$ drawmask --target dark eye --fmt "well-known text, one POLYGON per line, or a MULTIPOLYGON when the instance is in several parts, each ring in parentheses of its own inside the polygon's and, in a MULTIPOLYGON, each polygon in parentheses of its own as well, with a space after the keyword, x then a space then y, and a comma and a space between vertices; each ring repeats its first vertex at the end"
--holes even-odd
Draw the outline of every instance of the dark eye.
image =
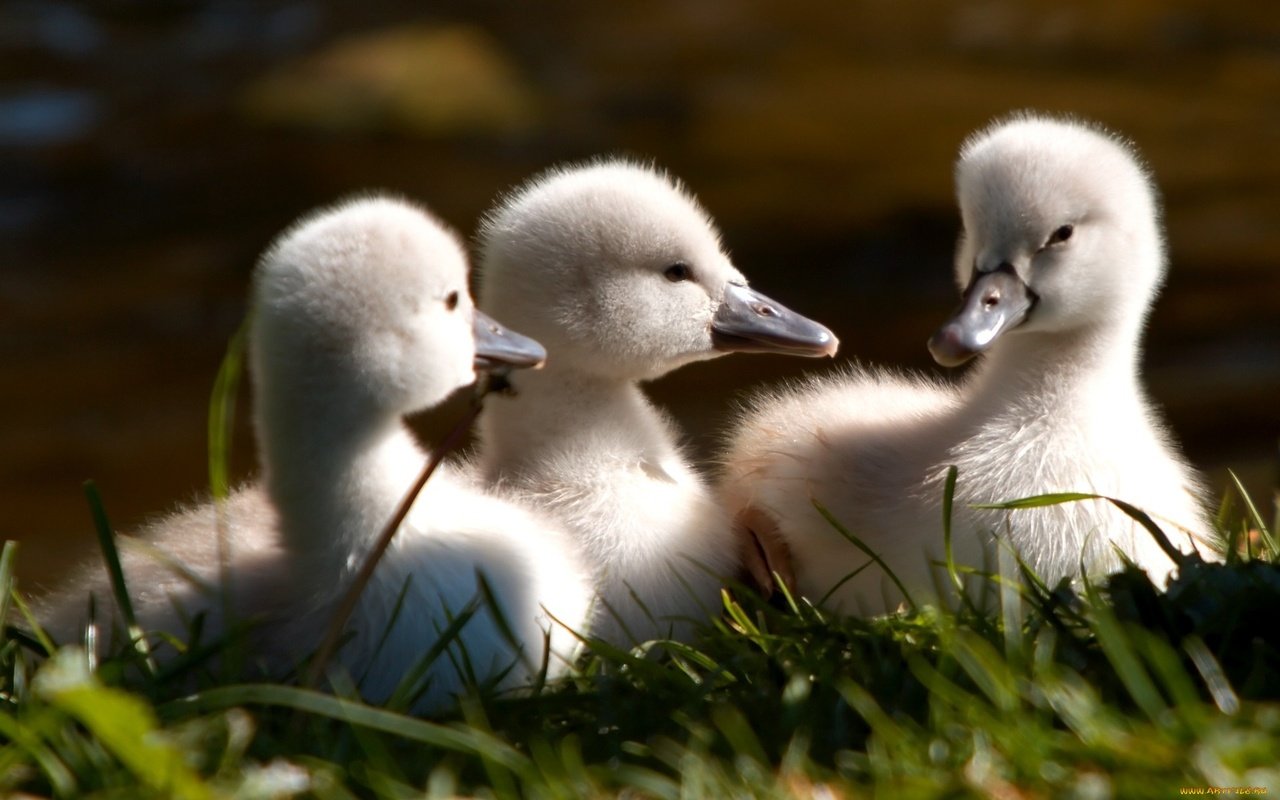
POLYGON ((458 291, 453 291, 447 295, 444 301, 447 310, 452 311, 456 309, 459 303, 460 296, 458 291))
POLYGON ((666 268, 663 274, 670 282, 681 282, 688 281, 693 279, 693 274, 691 268, 687 265, 683 263, 676 263, 666 268))
POLYGON ((1072 225, 1068 224, 1059 227, 1051 234, 1045 246, 1050 246, 1064 242, 1071 238, 1074 229, 1072 225))

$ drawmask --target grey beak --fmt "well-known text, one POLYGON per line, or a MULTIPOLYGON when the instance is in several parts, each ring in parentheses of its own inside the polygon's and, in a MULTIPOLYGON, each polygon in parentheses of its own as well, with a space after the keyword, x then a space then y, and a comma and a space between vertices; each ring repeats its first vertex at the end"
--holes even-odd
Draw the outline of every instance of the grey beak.
POLYGON ((490 372, 522 368, 540 368, 546 360, 546 349, 535 340, 510 330, 476 308, 473 312, 473 326, 475 342, 475 369, 490 372))
POLYGON ((988 349, 999 336, 1023 322, 1038 300, 1036 295, 1017 274, 1012 265, 1005 263, 991 271, 976 273, 964 293, 960 309, 929 339, 928 348, 935 361, 942 366, 957 366, 988 349))
POLYGON ((711 323, 712 344, 716 350, 730 352, 778 353, 812 357, 833 356, 838 348, 838 339, 828 328, 790 310, 773 300, 743 285, 729 283, 725 289, 722 302, 711 323))

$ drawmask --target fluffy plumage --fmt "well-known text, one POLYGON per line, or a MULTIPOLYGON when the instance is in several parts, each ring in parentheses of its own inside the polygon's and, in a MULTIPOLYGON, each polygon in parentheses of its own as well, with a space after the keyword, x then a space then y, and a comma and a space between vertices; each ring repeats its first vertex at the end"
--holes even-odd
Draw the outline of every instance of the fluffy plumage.
POLYGON ((595 571, 602 606, 591 626, 593 634, 623 645, 658 637, 687 638, 695 621, 705 621, 718 610, 721 583, 739 567, 729 519, 677 445, 677 433, 669 420, 649 403, 637 385, 690 362, 710 358, 731 349, 799 349, 807 354, 833 353, 836 341, 829 331, 752 292, 721 247, 719 234, 698 202, 665 174, 641 165, 608 160, 585 166, 554 170, 523 185, 488 214, 481 229, 482 305, 543 342, 550 353, 546 370, 518 376, 519 397, 491 409, 480 422, 479 468, 485 480, 510 488, 557 516, 570 528, 595 571), (765 318, 781 325, 766 330, 765 318))
MULTIPOLYGON (((250 639, 252 658, 277 675, 314 650, 354 572, 427 460, 402 421, 403 414, 435 405, 474 380, 475 343, 465 255, 454 234, 421 209, 384 197, 357 199, 310 215, 281 236, 263 256, 254 278, 250 364, 256 387, 255 422, 262 458, 262 484, 237 492, 227 509, 232 531, 232 608, 266 618, 250 639)), ((337 655, 369 699, 383 700, 436 643, 453 619, 474 606, 477 612, 429 673, 416 709, 427 712, 448 703, 469 676, 507 688, 526 684, 537 674, 550 636, 550 674, 560 674, 576 652, 577 639, 551 616, 574 628, 584 627, 592 598, 588 577, 563 530, 549 519, 481 489, 446 463, 424 489, 376 570, 348 625, 354 636, 337 655), (479 576, 488 582, 498 609, 485 604, 479 576)), ((159 562, 134 559, 126 563, 131 586, 173 588, 181 615, 148 587, 138 613, 143 627, 181 634, 180 616, 205 613, 221 629, 221 606, 175 581, 159 562)), ((212 506, 188 511, 156 527, 156 543, 207 580, 218 582, 212 506)), ((64 632, 78 620, 65 606, 76 593, 65 591, 45 615, 64 632)), ((106 596, 104 580, 98 579, 99 605, 106 596)))
MULTIPOLYGON (((884 559, 918 599, 932 597, 942 573, 929 562, 943 559, 941 498, 948 465, 959 467, 954 516, 954 550, 958 563, 993 566, 993 537, 1003 538, 1047 580, 1117 567, 1120 551, 1160 580, 1174 567, 1149 534, 1105 501, 1088 501, 1014 512, 978 510, 969 506, 1052 492, 1090 492, 1121 498, 1151 513, 1185 551, 1208 540, 1210 527, 1201 503, 1201 484, 1174 449, 1138 381, 1139 344, 1145 317, 1165 272, 1165 256, 1153 186, 1128 143, 1086 124, 1022 115, 997 123, 966 140, 956 167, 957 194, 964 226, 954 268, 966 300, 959 314, 930 341, 936 358, 953 364, 985 349, 985 358, 957 385, 855 367, 842 374, 759 396, 737 422, 724 455, 722 494, 732 514, 787 549, 800 591, 816 601, 869 560, 814 510, 815 499, 884 559)), ((903 598, 874 564, 836 588, 828 604, 846 611, 876 613, 896 607, 903 598)))

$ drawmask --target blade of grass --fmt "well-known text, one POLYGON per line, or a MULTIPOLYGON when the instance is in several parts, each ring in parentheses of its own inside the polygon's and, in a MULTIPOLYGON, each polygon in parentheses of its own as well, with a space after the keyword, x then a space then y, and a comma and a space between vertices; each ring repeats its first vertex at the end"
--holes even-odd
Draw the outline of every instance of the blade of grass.
POLYGON ((917 652, 908 657, 906 665, 911 674, 928 690, 931 704, 945 703, 955 710, 960 711, 973 723, 987 726, 996 721, 996 714, 991 705, 946 676, 934 665, 917 652))
POLYGON ((113 530, 110 524, 99 492, 94 482, 90 480, 84 482, 83 487, 92 512, 100 546, 111 582, 113 592, 133 648, 137 651, 150 674, 154 675, 157 669, 144 634, 138 624, 123 572, 113 530))
POLYGON ((1018 709, 1019 701, 1016 678, 1007 662, 988 641, 973 633, 957 630, 948 645, 950 653, 991 703, 1003 713, 1012 714, 1018 709))
POLYGON ((248 316, 232 336, 219 367, 211 393, 207 424, 208 469, 211 494, 216 501, 226 499, 230 493, 229 472, 238 390, 252 317, 248 316))
POLYGON ((1220 664, 1203 640, 1199 636, 1191 635, 1183 639, 1183 648, 1198 671, 1215 704, 1223 713, 1231 715, 1239 712, 1241 706, 1239 697, 1233 689, 1220 664))
POLYGON ((861 550, 879 566, 894 584, 912 610, 918 610, 918 606, 896 574, 880 557, 877 553, 848 530, 817 500, 813 498, 812 503, 815 508, 834 529, 861 550))
MULTIPOLYGON (((817 602, 817 607, 825 607, 829 599, 844 585, 870 567, 876 565, 875 560, 869 560, 855 569, 841 577, 834 585, 829 588, 817 602)), ((785 581, 778 585, 785 587, 785 581)))
POLYGON ((525 669, 532 673, 534 666, 526 649, 519 636, 515 632, 497 596, 482 569, 477 568, 475 574, 478 590, 478 596, 488 611, 490 617, 501 638, 512 650, 525 669))
MULTIPOLYGON (((230 465, 238 387, 252 319, 251 313, 241 324, 231 338, 218 370, 210 397, 207 427, 207 438, 209 481, 214 507, 219 574, 219 600, 224 619, 233 619, 230 559, 230 539, 226 505, 230 490, 230 465)), ((242 666, 240 657, 233 651, 224 662, 224 670, 228 676, 238 674, 242 666)))
POLYGON ((0 553, 0 624, 5 624, 9 618, 9 613, 11 601, 11 597, 15 590, 14 566, 18 548, 18 542, 9 540, 4 542, 3 549, 0 553))
POLYGON ((158 709, 162 718, 187 718, 196 713, 222 710, 247 705, 286 708, 391 734, 407 741, 438 747, 448 751, 488 758, 509 771, 519 773, 529 768, 529 759, 511 746, 490 734, 466 727, 448 726, 415 718, 312 690, 275 684, 243 684, 211 689, 165 704, 158 709))
POLYGON ((942 504, 944 549, 947 572, 954 587, 958 593, 965 597, 963 582, 956 571, 952 545, 952 530, 954 497, 958 473, 958 468, 954 465, 950 465, 947 470, 944 487, 942 504))
POLYGON ((1022 638, 1024 619, 1023 593, 1025 589, 1016 581, 1014 573, 1020 566, 1018 554, 1008 538, 998 540, 996 553, 998 568, 997 588, 999 592, 1001 626, 1005 648, 1005 658, 1012 662, 1022 650, 1022 638))
POLYGON ((727 704, 717 704, 710 709, 710 716, 713 723, 720 731, 732 748, 739 769, 743 768, 740 759, 747 758, 762 768, 771 763, 764 748, 745 715, 739 709, 727 704))
POLYGON ((1174 547, 1164 532, 1147 513, 1127 502, 1119 499, 1100 494, 1066 492, 1068 493, 1051 493, 995 503, 973 504, 973 508, 999 510, 1015 510, 1035 508, 1086 500, 1103 500, 1112 504, 1148 531, 1165 554, 1179 567, 1183 567, 1195 560, 1191 557, 1174 547))
MULTIPOLYGON (((10 594, 11 601, 16 607, 22 617, 30 627, 30 634, 44 651, 44 655, 52 655, 58 648, 41 626, 20 593, 15 592, 10 594)), ((8 635, 14 638, 25 640, 27 637, 25 632, 14 629, 9 631, 8 635)))
POLYGON ((1239 496, 1245 505, 1249 521, 1259 531, 1259 535, 1265 540, 1272 557, 1280 553, 1280 543, 1267 524, 1241 481, 1234 471, 1228 469, 1228 474, 1239 496))
POLYGON ((480 607, 478 600, 471 600, 458 614, 450 616, 448 624, 442 629, 437 628, 437 634, 434 642, 424 655, 419 658, 401 680, 386 705, 392 709, 411 709, 429 690, 432 684, 428 674, 435 663, 446 654, 449 647, 460 635, 462 630, 479 611, 480 607))

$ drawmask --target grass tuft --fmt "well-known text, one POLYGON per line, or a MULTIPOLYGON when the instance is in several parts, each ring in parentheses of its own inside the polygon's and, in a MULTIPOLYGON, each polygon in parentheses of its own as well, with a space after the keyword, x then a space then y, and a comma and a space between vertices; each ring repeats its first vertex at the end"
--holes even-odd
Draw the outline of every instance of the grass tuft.
MULTIPOLYGON (((1047 585, 1010 552, 993 575, 961 569, 947 558, 951 586, 995 591, 999 604, 924 605, 870 620, 825 613, 808 599, 783 592, 770 602, 737 585, 722 595, 723 610, 691 644, 652 640, 627 651, 590 638, 574 674, 519 695, 478 686, 453 710, 429 720, 406 715, 438 658, 467 669, 465 656, 446 647, 474 614, 501 611, 483 596, 462 612, 384 708, 360 702, 351 681, 334 674, 334 693, 244 681, 200 666, 233 644, 203 641, 156 673, 131 668, 141 656, 124 640, 93 669, 83 651, 72 646, 42 659, 43 632, 28 618, 29 632, 7 627, 0 643, 0 795, 158 797, 656 797, 1170 797, 1185 788, 1254 787, 1280 794, 1280 632, 1273 615, 1280 602, 1280 565, 1256 505, 1246 498, 1223 510, 1223 531, 1240 530, 1236 555, 1221 563, 1186 554, 1165 590, 1132 565, 1094 581, 1047 585)), ((13 584, 13 546, 0 553, 0 589, 18 615, 26 606, 13 584)), ((1015 507, 1085 499, 1083 494, 1018 500, 1015 507)))

